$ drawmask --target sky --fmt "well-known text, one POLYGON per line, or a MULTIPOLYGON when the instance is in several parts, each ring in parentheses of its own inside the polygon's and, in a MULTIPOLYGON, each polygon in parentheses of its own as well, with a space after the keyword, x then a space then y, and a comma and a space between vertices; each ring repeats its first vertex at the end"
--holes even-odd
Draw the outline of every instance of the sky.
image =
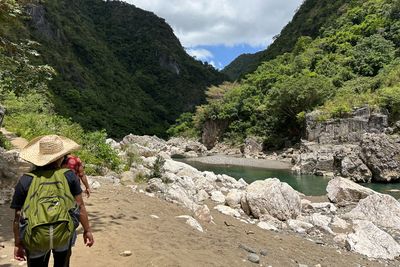
POLYGON ((221 69, 242 53, 253 53, 266 49, 272 40, 291 19, 303 0, 167 0, 124 0, 127 2, 145 10, 151 11, 160 17, 164 18, 173 29, 175 34, 188 53, 197 59, 208 62, 218 69, 221 69))

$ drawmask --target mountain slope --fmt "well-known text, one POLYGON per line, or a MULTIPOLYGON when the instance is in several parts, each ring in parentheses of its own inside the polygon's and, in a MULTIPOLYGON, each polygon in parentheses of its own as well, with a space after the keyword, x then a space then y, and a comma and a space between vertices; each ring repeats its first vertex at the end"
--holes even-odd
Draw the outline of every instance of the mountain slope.
MULTIPOLYGON (((207 93, 208 103, 197 108, 193 117, 185 116, 192 119, 194 123, 186 122, 186 125, 194 125, 198 133, 203 130, 203 136, 224 133, 213 140, 224 138, 231 141, 240 143, 250 136, 256 136, 263 140, 264 148, 279 148, 299 141, 305 126, 306 113, 318 109, 318 121, 351 116, 353 108, 368 105, 375 110, 383 109, 389 111, 389 121, 394 124, 400 117, 400 2, 396 0, 353 0, 341 7, 341 14, 327 25, 315 39, 305 36, 299 38, 291 52, 285 53, 263 63, 252 73, 238 83, 211 88, 207 93), (213 132, 209 129, 211 125, 219 130, 213 132)), ((175 128, 180 129, 178 124, 175 128)))
POLYGON ((291 51, 294 47, 298 38, 302 36, 309 36, 313 38, 317 37, 322 27, 328 27, 344 10, 344 4, 351 1, 347 0, 339 0, 335 1, 325 0, 305 0, 292 19, 282 30, 279 35, 276 36, 274 41, 266 50, 258 52, 254 54, 245 54, 238 57, 222 70, 222 72, 229 76, 231 80, 236 80, 256 70, 257 67, 264 61, 272 59, 281 54, 291 51))
POLYGON ((50 87, 57 112, 74 120, 89 130, 105 128, 112 137, 120 137, 128 133, 164 135, 167 127, 180 113, 190 110, 204 101, 204 92, 207 86, 222 82, 225 77, 210 66, 195 60, 186 53, 170 27, 164 20, 151 13, 119 1, 83 0, 73 0, 69 1, 47 1, 40 4, 29 3, 26 9, 32 18, 27 22, 33 39, 41 43, 39 50, 42 56, 40 60, 54 67, 58 74, 50 83, 50 87))

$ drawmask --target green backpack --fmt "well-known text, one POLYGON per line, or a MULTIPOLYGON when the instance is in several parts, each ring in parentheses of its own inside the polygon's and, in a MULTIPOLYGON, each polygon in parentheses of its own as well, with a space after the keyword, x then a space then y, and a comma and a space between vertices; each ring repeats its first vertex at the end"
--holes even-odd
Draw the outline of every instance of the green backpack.
POLYGON ((53 170, 43 171, 27 174, 33 177, 27 196, 22 209, 22 218, 20 226, 20 236, 25 248, 29 251, 48 251, 54 248, 59 248, 64 246, 68 246, 74 233, 75 229, 79 224, 78 218, 79 209, 74 198, 71 193, 68 182, 64 174, 69 169, 61 169, 59 170, 53 170))

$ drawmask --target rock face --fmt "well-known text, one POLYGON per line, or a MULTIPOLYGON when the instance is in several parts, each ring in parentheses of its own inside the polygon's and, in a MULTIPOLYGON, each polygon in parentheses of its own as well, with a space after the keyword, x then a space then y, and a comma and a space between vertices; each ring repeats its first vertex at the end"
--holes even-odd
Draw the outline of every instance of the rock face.
POLYGON ((390 228, 400 230, 400 203, 396 199, 389 195, 383 194, 373 194, 360 201, 355 208, 348 213, 343 217, 355 220, 357 219, 370 221, 378 226, 390 228))
POLYGON ((220 139, 225 130, 229 124, 228 121, 222 120, 209 120, 204 123, 204 124, 202 132, 202 143, 209 149, 213 148, 215 145, 220 139))
POLYGON ((400 137, 394 138, 389 136, 385 134, 365 134, 360 144, 361 148, 360 158, 361 158, 372 172, 372 180, 380 182, 388 182, 395 181, 400 179, 400 137))
POLYGON ((245 212, 252 215, 256 218, 262 218, 265 216, 272 216, 282 221, 295 218, 301 213, 301 201, 298 193, 286 183, 282 183, 278 179, 274 178, 272 179, 267 179, 263 181, 255 181, 248 186, 242 198, 242 207, 245 212))
POLYGON ((357 202, 361 199, 365 198, 370 195, 377 193, 371 189, 364 187, 353 182, 347 179, 340 177, 336 177, 329 181, 327 187, 327 195, 330 201, 337 204, 341 205, 345 205, 350 202, 357 202))
POLYGON ((391 136, 384 133, 395 131, 389 131, 387 115, 383 112, 379 113, 373 113, 367 106, 354 111, 352 117, 341 119, 329 120, 325 122, 319 122, 318 120, 320 113, 316 111, 306 115, 306 129, 305 140, 301 144, 300 154, 293 158, 295 165, 294 170, 304 174, 323 174, 327 172, 333 172, 337 175, 359 182, 392 182, 400 179, 400 138, 396 135, 391 136))
POLYGON ((354 223, 354 233, 348 234, 346 241, 346 245, 349 250, 354 251, 372 258, 393 259, 400 255, 400 245, 388 234, 380 229, 372 223, 368 221, 360 220, 356 220, 354 223))
POLYGON ((373 113, 368 106, 355 110, 350 118, 336 119, 329 120, 325 122, 320 122, 318 119, 320 115, 320 111, 316 111, 306 114, 306 140, 310 141, 314 141, 320 144, 352 143, 361 141, 363 133, 372 132, 383 132, 384 128, 388 127, 388 118, 387 114, 379 113, 373 113))
POLYGON ((359 182, 371 182, 372 178, 372 173, 359 156, 360 152, 360 148, 358 147, 350 146, 346 145, 348 146, 343 146, 343 148, 335 152, 334 157, 334 167, 338 174, 343 177, 348 178, 354 181, 359 182))

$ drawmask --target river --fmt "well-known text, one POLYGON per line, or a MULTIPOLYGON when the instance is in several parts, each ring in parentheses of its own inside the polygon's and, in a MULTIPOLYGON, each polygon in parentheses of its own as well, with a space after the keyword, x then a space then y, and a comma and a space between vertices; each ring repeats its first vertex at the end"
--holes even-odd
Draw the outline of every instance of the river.
MULTIPOLYGON (((199 162, 195 160, 191 160, 179 159, 178 161, 184 162, 194 167, 200 171, 211 171, 217 174, 226 174, 237 179, 243 178, 246 182, 250 183, 256 180, 261 180, 274 177, 279 179, 280 181, 288 183, 291 186, 296 190, 310 196, 318 196, 326 194, 326 188, 329 178, 320 176, 310 175, 297 175, 290 170, 281 168, 277 169, 264 168, 248 166, 240 166, 228 164, 210 164, 199 162)), ((362 185, 382 193, 390 194, 396 198, 400 198, 400 183, 383 184, 379 183, 363 183, 362 185)))

